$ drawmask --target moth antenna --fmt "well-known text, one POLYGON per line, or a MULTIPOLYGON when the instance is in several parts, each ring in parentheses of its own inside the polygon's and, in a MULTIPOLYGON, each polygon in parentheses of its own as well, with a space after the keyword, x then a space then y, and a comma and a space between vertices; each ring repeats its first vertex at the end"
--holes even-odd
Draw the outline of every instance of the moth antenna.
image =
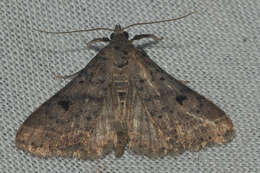
POLYGON ((194 12, 191 12, 183 16, 177 18, 162 20, 149 22, 137 23, 129 25, 123 28, 123 30, 127 29, 134 26, 141 25, 151 24, 160 23, 174 21, 187 17, 190 15, 194 14, 195 13, 199 13, 196 11, 192 11, 194 12))
POLYGON ((40 32, 54 34, 66 34, 70 33, 83 32, 95 31, 99 30, 114 31, 114 29, 104 28, 94 28, 90 29, 78 30, 71 31, 57 32, 47 31, 43 30, 33 29, 34 30, 40 32))

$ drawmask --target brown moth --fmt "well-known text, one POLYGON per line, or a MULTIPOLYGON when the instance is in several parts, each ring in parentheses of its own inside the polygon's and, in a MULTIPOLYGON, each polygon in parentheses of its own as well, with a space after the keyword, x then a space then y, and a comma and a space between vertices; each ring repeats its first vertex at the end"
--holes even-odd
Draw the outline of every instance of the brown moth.
MULTIPOLYGON (((154 22, 133 24, 123 28, 119 25, 115 25, 115 29, 99 28, 90 30, 108 30, 113 32, 109 38, 101 38, 92 40, 90 44, 101 41, 110 43, 96 55, 85 68, 73 75, 73 80, 31 114, 19 129, 15 140, 17 147, 38 156, 63 156, 84 159, 93 159, 100 158, 114 150, 116 158, 122 156, 126 146, 135 153, 153 157, 176 153, 181 153, 186 150, 197 151, 211 144, 221 144, 230 141, 234 135, 235 130, 231 120, 224 112, 211 102, 168 74, 152 61, 142 49, 134 47, 133 41, 145 38, 152 38, 159 41, 159 38, 151 34, 137 35, 132 39, 128 40, 128 33, 124 29, 137 25, 156 23, 175 20, 188 16, 192 13, 180 18, 154 22)), ((61 32, 60 33, 82 32, 81 31, 61 32)))

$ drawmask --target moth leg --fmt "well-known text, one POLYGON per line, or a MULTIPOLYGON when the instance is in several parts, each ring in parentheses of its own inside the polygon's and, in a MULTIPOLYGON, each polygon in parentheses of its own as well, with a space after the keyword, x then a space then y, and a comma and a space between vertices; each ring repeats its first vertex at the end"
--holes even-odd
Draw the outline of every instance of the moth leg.
POLYGON ((75 73, 70 75, 65 75, 63 76, 58 74, 54 74, 56 79, 71 79, 77 76, 81 71, 79 71, 75 73))
POLYGON ((131 39, 131 43, 132 42, 136 40, 139 40, 145 38, 151 38, 155 40, 156 41, 158 41, 164 38, 160 38, 152 34, 142 34, 140 35, 136 35, 131 39))
POLYGON ((94 43, 99 42, 108 42, 111 40, 109 38, 105 37, 101 38, 98 38, 94 39, 86 44, 88 45, 86 46, 91 47, 94 43))

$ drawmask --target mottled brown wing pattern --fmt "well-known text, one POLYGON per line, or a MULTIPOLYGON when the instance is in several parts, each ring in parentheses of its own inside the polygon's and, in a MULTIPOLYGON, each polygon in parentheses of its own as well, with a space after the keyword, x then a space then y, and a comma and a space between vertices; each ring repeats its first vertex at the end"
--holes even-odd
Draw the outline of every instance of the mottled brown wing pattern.
POLYGON ((123 31, 120 25, 116 25, 110 38, 99 38, 92 40, 91 44, 98 41, 109 42, 109 45, 102 49, 84 69, 80 71, 72 81, 35 111, 31 115, 18 130, 16 138, 16 145, 20 148, 40 156, 63 156, 90 159, 99 158, 114 149, 116 158, 122 156, 127 145, 136 153, 151 156, 161 156, 171 153, 180 153, 186 150, 198 150, 210 144, 219 144, 228 142, 232 138, 235 131, 232 123, 228 116, 214 104, 165 72, 148 57, 143 50, 135 48, 132 42, 143 38, 151 38, 159 40, 156 36, 150 34, 138 35, 129 41, 128 33, 123 31))
POLYGON ((17 132, 16 141, 16 145, 20 148, 40 156, 64 156, 82 158, 88 158, 92 159, 101 157, 108 152, 112 150, 115 133, 110 123, 113 118, 112 109, 111 90, 113 89, 108 85, 111 83, 110 74, 111 65, 106 58, 101 56, 102 52, 94 58, 91 61, 74 79, 55 95, 47 101, 35 111, 32 114, 24 123, 17 132))
POLYGON ((158 156, 165 155, 169 153, 180 153, 186 150, 191 150, 196 151, 210 144, 219 144, 228 142, 232 137, 234 133, 234 128, 232 122, 226 114, 215 105, 204 97, 200 95, 166 73, 147 56, 144 51, 137 49, 132 52, 132 57, 136 57, 129 63, 129 68, 136 73, 131 73, 131 82, 133 86, 134 100, 130 110, 130 115, 134 117, 132 121, 129 122, 129 147, 135 150, 135 152, 152 156, 158 156))

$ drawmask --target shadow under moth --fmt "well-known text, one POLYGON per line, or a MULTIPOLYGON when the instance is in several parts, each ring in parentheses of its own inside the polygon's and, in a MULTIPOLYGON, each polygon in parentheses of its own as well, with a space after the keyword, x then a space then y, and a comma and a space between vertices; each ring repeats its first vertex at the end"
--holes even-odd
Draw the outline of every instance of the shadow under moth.
POLYGON ((137 25, 149 24, 176 20, 191 15, 187 15, 179 18, 145 23, 136 23, 123 28, 119 25, 115 25, 115 29, 101 28, 57 33, 67 33, 96 30, 108 30, 113 32, 109 38, 100 38, 92 40, 89 45, 96 42, 108 42, 109 44, 105 47, 80 71, 70 76, 66 76, 62 78, 74 77, 67 85, 33 112, 18 130, 15 141, 18 148, 39 156, 56 156, 73 157, 83 159, 96 159, 104 156, 114 150, 116 158, 122 156, 126 147, 135 153, 153 157, 163 156, 168 154, 181 153, 186 150, 197 151, 211 144, 221 144, 230 141, 234 135, 235 130, 231 120, 223 111, 210 101, 185 85, 183 81, 177 80, 168 74, 152 61, 142 49, 134 47, 133 41, 145 38, 160 39, 152 34, 137 35, 130 39, 125 29, 137 25))

